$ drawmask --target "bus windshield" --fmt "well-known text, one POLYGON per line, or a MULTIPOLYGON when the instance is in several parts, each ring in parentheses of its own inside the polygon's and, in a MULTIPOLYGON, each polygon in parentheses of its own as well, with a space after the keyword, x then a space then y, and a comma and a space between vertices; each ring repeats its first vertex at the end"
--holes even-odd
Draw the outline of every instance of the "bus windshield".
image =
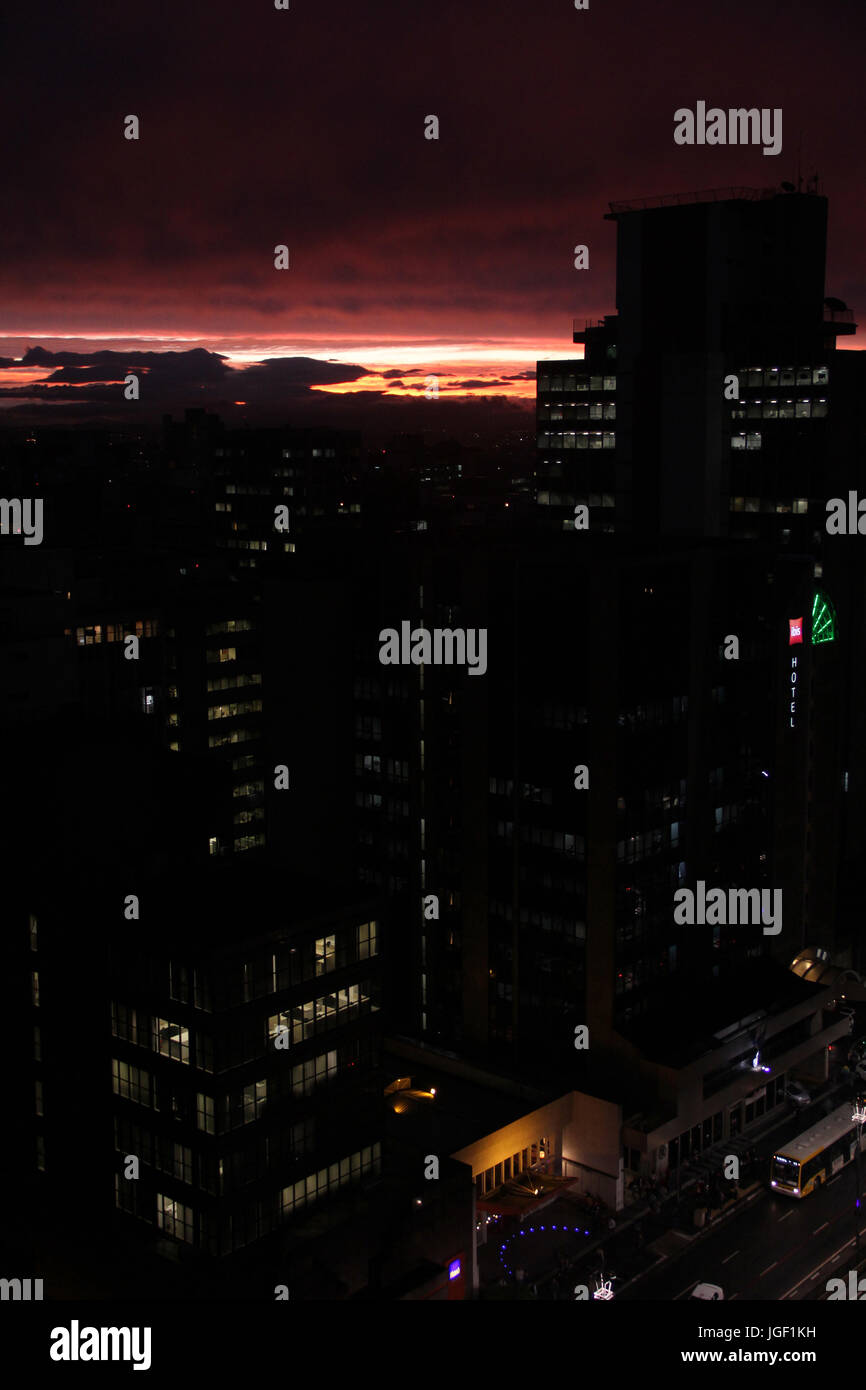
POLYGON ((798 1161, 779 1155, 774 1155, 771 1166, 771 1180, 791 1187, 798 1187, 800 1165, 798 1161))

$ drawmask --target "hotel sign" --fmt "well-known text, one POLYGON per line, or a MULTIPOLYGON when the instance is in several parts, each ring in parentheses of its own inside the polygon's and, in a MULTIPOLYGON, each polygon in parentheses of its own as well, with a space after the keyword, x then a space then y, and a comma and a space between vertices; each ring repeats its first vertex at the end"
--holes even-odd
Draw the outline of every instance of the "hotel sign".
MULTIPOLYGON (((790 660, 789 683, 789 728, 797 728, 798 707, 799 653, 791 653, 790 660)), ((803 617, 789 619, 789 647, 803 643, 803 617)))

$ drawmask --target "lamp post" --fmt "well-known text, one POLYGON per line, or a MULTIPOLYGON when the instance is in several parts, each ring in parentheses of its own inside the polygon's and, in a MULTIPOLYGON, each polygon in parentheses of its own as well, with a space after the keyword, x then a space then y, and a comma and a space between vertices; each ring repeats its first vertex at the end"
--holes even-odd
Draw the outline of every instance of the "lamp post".
POLYGON ((866 1098, 859 1094, 854 1101, 851 1118, 855 1125, 855 1164, 856 1184, 855 1207, 855 1241, 856 1263, 859 1268, 860 1256, 860 1242, 859 1219, 860 1200, 862 1188, 861 1175, 861 1135, 862 1127, 866 1121, 866 1098))

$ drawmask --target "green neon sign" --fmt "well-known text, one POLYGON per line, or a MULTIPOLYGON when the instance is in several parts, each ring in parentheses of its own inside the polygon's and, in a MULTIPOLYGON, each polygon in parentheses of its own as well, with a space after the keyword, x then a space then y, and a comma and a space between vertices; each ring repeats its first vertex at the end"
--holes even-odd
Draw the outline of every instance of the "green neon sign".
POLYGON ((813 645, 834 641, 836 637, 836 614, 831 603, 820 591, 816 591, 813 599, 811 641, 813 645))

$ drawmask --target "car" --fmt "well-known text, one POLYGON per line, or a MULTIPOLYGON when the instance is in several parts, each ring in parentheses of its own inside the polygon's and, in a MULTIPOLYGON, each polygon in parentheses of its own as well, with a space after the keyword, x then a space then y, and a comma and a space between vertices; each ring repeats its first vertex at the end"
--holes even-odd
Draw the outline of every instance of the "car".
POLYGON ((796 1081, 790 1081, 786 1087, 785 1094, 794 1106, 798 1108, 802 1108, 811 1104, 812 1097, 803 1085, 796 1081))
POLYGON ((698 1299, 708 1301, 724 1300, 725 1295, 721 1287, 713 1284, 702 1282, 698 1282, 690 1294, 690 1299, 698 1299))

